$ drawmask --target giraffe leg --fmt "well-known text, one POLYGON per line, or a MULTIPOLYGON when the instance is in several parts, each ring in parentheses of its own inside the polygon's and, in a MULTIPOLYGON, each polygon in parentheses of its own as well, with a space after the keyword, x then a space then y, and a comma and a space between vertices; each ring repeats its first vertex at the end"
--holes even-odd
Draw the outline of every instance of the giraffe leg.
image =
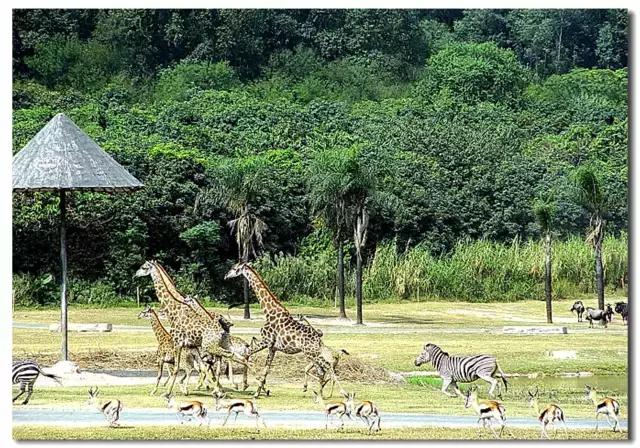
POLYGON ((264 391, 264 388, 268 374, 270 371, 271 365, 276 353, 276 349, 272 346, 270 346, 266 361, 264 370, 257 389, 254 395, 254 398, 258 398, 260 395, 260 393, 264 391))
MULTIPOLYGON (((248 378, 249 368, 247 367, 245 367, 243 373, 242 382, 243 380, 243 387, 242 389, 243 391, 247 389, 248 387, 248 378)), ((247 364, 249 363, 249 359, 247 357, 246 362, 247 360, 247 364)))
POLYGON ((308 388, 308 378, 310 371, 314 366, 314 365, 313 361, 305 367, 304 372, 303 388, 302 392, 306 392, 308 388))
POLYGON ((157 392, 160 383, 164 368, 164 363, 165 365, 164 359, 160 359, 158 363, 158 371, 156 384, 154 388, 151 392, 150 394, 153 395, 157 392))
POLYGON ((182 352, 182 346, 179 346, 177 350, 177 351, 174 362, 176 367, 175 368, 171 383, 167 392, 169 394, 171 394, 173 390, 179 369, 180 364, 180 360, 182 352))

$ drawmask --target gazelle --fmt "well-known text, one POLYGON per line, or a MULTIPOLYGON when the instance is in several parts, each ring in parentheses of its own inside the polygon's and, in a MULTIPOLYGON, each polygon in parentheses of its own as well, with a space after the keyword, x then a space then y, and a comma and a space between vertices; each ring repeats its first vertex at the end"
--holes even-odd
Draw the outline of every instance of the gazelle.
POLYGON ((361 419, 367 426, 370 434, 374 429, 376 427, 375 431, 380 431, 380 418, 379 411, 376 405, 372 401, 366 400, 362 400, 355 408, 355 415, 361 419))
POLYGON ((482 423, 484 429, 488 424, 495 437, 501 437, 506 423, 505 408, 503 404, 495 400, 488 400, 478 401, 477 392, 477 387, 472 387, 466 392, 465 399, 465 408, 472 407, 478 416, 479 416, 478 423, 482 423), (497 435, 492 423, 493 420, 499 422, 501 426, 500 433, 497 435))
POLYGON ((98 387, 91 387, 88 392, 89 398, 87 404, 94 407, 104 415, 111 427, 120 426, 118 422, 122 408, 122 404, 120 400, 116 399, 111 399, 104 401, 98 401, 99 392, 98 387))
POLYGON ((351 419, 351 415, 353 408, 353 402, 355 397, 355 393, 344 393, 342 394, 345 400, 341 401, 332 401, 326 402, 318 392, 313 391, 314 399, 315 403, 323 405, 326 418, 325 429, 328 429, 329 422, 330 418, 337 415, 340 419, 341 423, 340 429, 344 426, 344 421, 343 419, 345 415, 351 419))
POLYGON ((556 404, 548 404, 541 412, 540 410, 538 401, 539 395, 538 387, 533 391, 528 390, 529 399, 528 400, 529 405, 533 408, 541 424, 541 438, 545 437, 549 439, 546 429, 550 423, 554 428, 554 435, 557 433, 556 422, 562 422, 563 428, 566 436, 568 435, 563 410, 556 404))
POLYGON ((227 413, 222 426, 225 426, 231 413, 235 413, 234 422, 235 423, 239 414, 243 413, 248 417, 255 417, 256 421, 256 429, 260 432, 260 423, 266 429, 266 425, 263 418, 259 413, 257 406, 254 400, 238 399, 225 399, 226 394, 213 392, 213 396, 215 403, 215 410, 225 409, 227 413))
POLYGON ((589 385, 585 385, 585 398, 591 400, 596 407, 596 431, 598 430, 599 418, 600 414, 604 414, 606 417, 608 422, 612 427, 614 432, 618 429, 621 433, 622 431, 619 426, 619 418, 620 406, 617 400, 609 397, 606 397, 600 400, 597 396, 596 388, 589 385), (611 423, 611 417, 614 421, 614 424, 611 423))
POLYGON ((194 419, 200 421, 200 426, 204 423, 208 423, 206 420, 207 414, 207 410, 202 402, 196 400, 192 400, 180 402, 176 401, 174 396, 170 394, 164 394, 163 396, 167 402, 167 407, 177 413, 177 417, 182 425, 184 422, 194 419))

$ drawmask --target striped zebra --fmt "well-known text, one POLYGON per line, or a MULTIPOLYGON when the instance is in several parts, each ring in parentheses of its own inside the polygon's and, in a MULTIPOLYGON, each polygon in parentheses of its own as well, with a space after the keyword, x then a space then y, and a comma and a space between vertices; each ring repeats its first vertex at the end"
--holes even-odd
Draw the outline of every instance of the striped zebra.
POLYGON ((13 397, 13 403, 26 392, 27 396, 22 403, 23 405, 27 404, 33 392, 33 386, 37 378, 40 374, 53 379, 60 384, 59 378, 55 375, 43 372, 38 364, 34 361, 18 361, 13 363, 12 370, 12 384, 19 384, 20 392, 17 396, 13 397))
POLYGON ((415 360, 415 365, 419 366, 430 361, 438 372, 443 381, 442 392, 449 396, 455 396, 447 391, 450 385, 453 385, 455 391, 460 397, 464 397, 457 385, 458 382, 465 383, 473 382, 478 379, 483 379, 491 384, 489 395, 493 396, 493 393, 499 382, 493 377, 498 374, 505 386, 505 392, 507 389, 507 381, 504 373, 497 363, 495 357, 487 355, 463 356, 450 356, 436 345, 429 343, 424 346, 423 351, 415 360))

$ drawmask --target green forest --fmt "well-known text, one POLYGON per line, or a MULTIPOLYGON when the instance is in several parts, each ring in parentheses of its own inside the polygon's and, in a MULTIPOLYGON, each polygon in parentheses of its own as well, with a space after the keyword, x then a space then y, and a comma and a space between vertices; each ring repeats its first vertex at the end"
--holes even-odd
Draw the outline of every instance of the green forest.
MULTIPOLYGON (((145 260, 154 259, 165 265, 185 292, 233 306, 243 302, 242 283, 222 280, 225 273, 238 258, 250 260, 281 299, 331 305, 338 293, 337 266, 344 258, 345 293, 350 304, 361 272, 363 302, 411 300, 507 301, 544 298, 543 236, 548 229, 553 238, 554 296, 566 298, 594 291, 593 247, 589 243, 595 208, 602 217, 605 284, 609 291, 626 288, 628 208, 628 12, 621 10, 30 10, 13 11, 13 154, 17 153, 56 113, 63 112, 146 186, 132 194, 75 193, 69 197, 68 226, 71 303, 100 305, 135 303, 137 287, 146 301, 154 298, 150 283, 137 281, 132 276, 145 260), (597 208, 576 188, 588 173, 597 187, 597 208)), ((48 306, 59 302, 58 196, 45 192, 13 195, 13 287, 16 306, 48 306)))

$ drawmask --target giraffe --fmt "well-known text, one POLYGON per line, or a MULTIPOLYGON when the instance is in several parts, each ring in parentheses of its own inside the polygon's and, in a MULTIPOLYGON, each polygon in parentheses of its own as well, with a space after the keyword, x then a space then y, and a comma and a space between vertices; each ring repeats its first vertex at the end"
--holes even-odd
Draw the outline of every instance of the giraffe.
MULTIPOLYGON (((237 336, 232 335, 226 332, 222 337, 221 346, 230 352, 236 357, 244 360, 243 383, 243 390, 246 390, 248 386, 248 369, 250 353, 250 346, 245 340, 237 336)), ((197 298, 187 295, 184 302, 189 305, 196 313, 206 318, 213 319, 214 317, 200 302, 197 298)), ((240 388, 234 380, 232 362, 229 360, 227 364, 227 371, 228 377, 236 389, 240 388)), ((219 378, 223 361, 222 357, 218 356, 215 360, 217 367, 216 374, 219 378)), ((198 385, 202 385, 203 379, 201 374, 198 385)))
POLYGON ((173 338, 170 333, 164 326, 160 320, 159 316, 151 306, 147 305, 143 311, 139 313, 137 317, 142 318, 149 319, 157 341, 158 345, 156 360, 158 368, 157 380, 154 388, 151 392, 151 396, 156 393, 162 376, 165 364, 169 364, 173 366, 173 374, 170 368, 170 374, 165 383, 165 387, 172 375, 177 375, 176 370, 184 370, 184 376, 180 382, 181 388, 184 394, 188 396, 188 385, 189 379, 193 370, 201 370, 201 367, 196 368, 197 360, 193 353, 189 353, 187 357, 182 360, 180 366, 176 366, 174 357, 176 349, 173 338))
MULTIPOLYGON (((198 315, 185 303, 183 298, 173 285, 169 287, 172 283, 163 268, 156 261, 146 261, 138 270, 135 275, 137 277, 150 275, 152 279, 158 297, 171 324, 171 332, 176 348, 175 361, 176 365, 181 365, 180 362, 183 349, 193 350, 197 352, 200 364, 204 365, 205 361, 200 350, 201 348, 214 357, 218 355, 229 357, 233 355, 220 346, 222 335, 226 330, 219 319, 206 319, 198 315)), ((209 363, 208 370, 213 377, 214 391, 220 391, 221 387, 218 379, 209 363)), ((174 373, 167 393, 171 393, 175 384, 176 376, 174 373)), ((219 316, 215 312, 212 316, 219 316)))
MULTIPOLYGON (((260 331, 261 339, 252 339, 250 356, 266 348, 269 350, 266 361, 264 370, 259 380, 259 385, 254 397, 258 398, 264 390, 266 380, 276 353, 280 351, 286 354, 294 354, 301 353, 321 372, 328 372, 331 379, 339 384, 342 391, 342 387, 337 379, 333 368, 335 360, 331 350, 323 342, 319 333, 312 327, 294 318, 270 290, 258 273, 247 262, 240 262, 233 266, 225 276, 225 280, 244 275, 259 301, 262 310, 265 316, 265 322, 260 331)), ((320 381, 321 394, 326 382, 320 381)))

